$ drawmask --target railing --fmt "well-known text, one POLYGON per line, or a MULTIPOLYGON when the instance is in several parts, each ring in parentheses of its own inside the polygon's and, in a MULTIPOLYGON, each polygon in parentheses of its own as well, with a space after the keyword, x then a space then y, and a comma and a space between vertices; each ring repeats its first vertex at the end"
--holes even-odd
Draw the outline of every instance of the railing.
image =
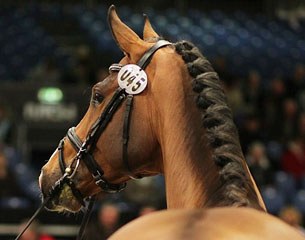
MULTIPOLYGON (((59 225, 43 224, 45 225, 40 225, 39 230, 41 232, 48 234, 52 236, 65 237, 71 237, 76 236, 79 228, 79 226, 73 225, 59 225)), ((17 235, 20 231, 20 225, 16 224, 0 224, 0 237, 5 236, 10 236, 17 235)))

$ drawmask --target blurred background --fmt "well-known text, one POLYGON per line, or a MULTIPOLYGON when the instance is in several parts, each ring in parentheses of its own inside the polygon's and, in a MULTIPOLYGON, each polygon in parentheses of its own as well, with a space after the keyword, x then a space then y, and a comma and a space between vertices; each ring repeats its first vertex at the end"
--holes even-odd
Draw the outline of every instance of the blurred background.
MULTIPOLYGON (((106 20, 107 9, 112 4, 116 4, 120 17, 138 33, 142 35, 143 13, 147 13, 156 31, 171 41, 186 39, 195 43, 212 63, 225 85, 229 103, 234 113, 234 118, 239 130, 241 143, 246 159, 266 202, 268 210, 302 231, 305 212, 305 0, 259 0, 253 1, 233 0, 195 1, 177 0, 89 1, 66 0, 64 4, 60 1, 11 1, 1 0, 0 5, 0 226, 0 239, 11 239, 18 233, 23 222, 29 218, 40 202, 37 180, 41 166, 46 162, 69 127, 77 124, 88 107, 92 85, 107 76, 109 64, 118 62, 122 55, 112 39, 106 20)), ((121 225, 139 216, 165 207, 164 180, 158 176, 130 183, 125 192, 114 195, 101 196, 86 234, 89 239, 104 239, 121 225)), ((23 239, 74 239, 83 214, 70 216, 44 212, 23 239)))

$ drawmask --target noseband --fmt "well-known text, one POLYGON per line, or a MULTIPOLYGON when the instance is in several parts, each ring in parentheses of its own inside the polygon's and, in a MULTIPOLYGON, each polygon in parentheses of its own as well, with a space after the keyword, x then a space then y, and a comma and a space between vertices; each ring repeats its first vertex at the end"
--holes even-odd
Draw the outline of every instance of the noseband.
MULTIPOLYGON (((63 175, 54 185, 40 207, 31 218, 22 232, 17 236, 16 240, 20 238, 25 231, 43 208, 62 188, 64 184, 68 184, 73 194, 80 204, 85 207, 84 197, 80 191, 75 186, 73 179, 77 171, 81 161, 83 161, 93 178, 96 185, 100 187, 103 192, 114 193, 121 191, 126 187, 126 183, 118 184, 109 183, 103 176, 104 172, 96 161, 93 156, 93 152, 100 137, 108 125, 117 110, 126 98, 126 105, 123 126, 123 134, 122 159, 125 167, 129 174, 130 178, 138 178, 138 176, 133 176, 132 171, 129 164, 128 157, 129 128, 134 95, 127 93, 126 89, 119 87, 115 92, 102 113, 97 120, 92 126, 84 141, 83 142, 77 134, 74 127, 70 128, 67 133, 67 138, 77 153, 71 164, 67 168, 64 158, 64 150, 65 138, 61 140, 57 149, 59 154, 59 163, 61 171, 63 175)), ((137 64, 143 71, 150 62, 155 52, 159 49, 172 44, 170 42, 163 40, 159 40, 149 49, 145 53, 137 64)), ((77 239, 82 239, 84 229, 88 221, 94 202, 94 198, 91 198, 81 225, 77 239)), ((110 66, 110 71, 119 71, 123 66, 119 64, 114 64, 110 66)))

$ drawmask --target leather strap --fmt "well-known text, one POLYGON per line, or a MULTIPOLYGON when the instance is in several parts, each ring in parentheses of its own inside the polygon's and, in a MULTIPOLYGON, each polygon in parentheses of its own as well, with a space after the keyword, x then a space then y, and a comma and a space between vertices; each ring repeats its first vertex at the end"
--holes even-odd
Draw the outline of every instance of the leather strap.
POLYGON ((154 54, 157 50, 161 48, 173 44, 165 40, 159 40, 158 42, 145 52, 145 53, 138 62, 137 65, 143 69, 145 69, 150 62, 154 54))
MULTIPOLYGON (((81 205, 84 206, 85 206, 84 200, 83 200, 84 198, 80 191, 77 189, 72 179, 65 178, 65 179, 63 182, 69 185, 73 194, 81 205)), ((64 161, 63 153, 64 149, 64 140, 62 139, 59 144, 58 148, 59 158, 59 163, 62 174, 65 175, 66 169, 66 165, 64 161)))
POLYGON ((81 139, 77 136, 75 129, 75 127, 72 127, 68 130, 67 135, 67 136, 75 150, 78 151, 80 148, 81 150, 82 144, 83 144, 81 139))
POLYGON ((59 156, 59 163, 61 171, 64 175, 66 167, 64 160, 63 154, 64 148, 64 140, 62 139, 59 143, 58 147, 57 148, 59 156))
POLYGON ((137 177, 133 175, 132 170, 129 163, 128 156, 128 151, 129 133, 130 127, 131 115, 133 103, 133 95, 128 95, 126 101, 126 106, 124 119, 123 128, 123 137, 122 135, 123 141, 122 158, 129 175, 132 179, 137 179, 137 177))

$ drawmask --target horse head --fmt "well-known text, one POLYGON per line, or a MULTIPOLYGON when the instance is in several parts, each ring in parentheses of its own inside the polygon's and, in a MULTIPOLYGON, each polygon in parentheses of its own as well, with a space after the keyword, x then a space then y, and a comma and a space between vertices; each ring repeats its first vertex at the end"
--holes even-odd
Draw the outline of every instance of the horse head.
POLYGON ((61 141, 57 149, 43 168, 40 178, 40 185, 44 196, 49 196, 57 190, 57 197, 53 197, 47 207, 56 210, 78 211, 83 203, 83 199, 101 191, 114 192, 122 190, 129 179, 163 173, 166 185, 166 199, 168 208, 200 208, 222 206, 246 206, 264 210, 264 203, 246 164, 240 145, 237 128, 234 123, 231 111, 227 103, 224 89, 218 76, 208 60, 202 55, 197 47, 185 40, 173 44, 161 39, 151 26, 146 16, 143 40, 120 20, 114 8, 109 8, 108 19, 114 39, 125 55, 118 64, 110 65, 109 76, 92 88, 92 97, 88 111, 77 126, 68 130, 67 136, 61 141))
POLYGON ((83 199, 101 191, 112 192, 120 191, 129 179, 153 175, 162 172, 160 161, 162 161, 160 143, 156 136, 161 123, 158 117, 158 104, 162 104, 162 98, 167 97, 167 93, 162 85, 166 85, 168 76, 162 66, 166 66, 170 68, 176 67, 173 58, 179 60, 170 44, 164 41, 152 52, 146 53, 155 46, 159 39, 158 34, 153 30, 146 16, 143 34, 143 40, 132 30, 119 19, 114 6, 111 6, 108 12, 108 21, 115 41, 125 55, 118 64, 111 65, 109 69, 109 75, 102 81, 95 84, 92 89, 92 94, 88 110, 76 127, 70 129, 50 158, 48 162, 43 166, 39 180, 40 185, 44 198, 48 195, 58 180, 65 176, 65 180, 56 195, 46 206, 51 210, 60 211, 64 210, 73 211, 78 211, 83 203, 83 199))

